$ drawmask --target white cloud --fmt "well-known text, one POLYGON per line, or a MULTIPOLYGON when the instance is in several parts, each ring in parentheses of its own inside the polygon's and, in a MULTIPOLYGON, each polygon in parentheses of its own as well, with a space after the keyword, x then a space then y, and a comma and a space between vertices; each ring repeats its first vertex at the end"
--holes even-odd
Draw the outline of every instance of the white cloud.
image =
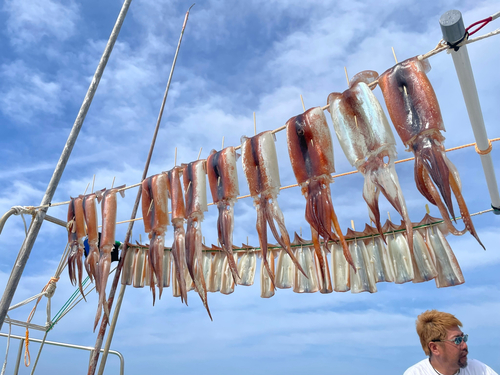
POLYGON ((69 38, 74 34, 79 15, 78 16, 79 6, 73 1, 62 3, 56 0, 43 0, 35 2, 27 0, 9 0, 4 3, 3 9, 8 13, 7 28, 11 41, 11 43, 22 49, 28 46, 38 42, 46 36, 63 41, 69 38))

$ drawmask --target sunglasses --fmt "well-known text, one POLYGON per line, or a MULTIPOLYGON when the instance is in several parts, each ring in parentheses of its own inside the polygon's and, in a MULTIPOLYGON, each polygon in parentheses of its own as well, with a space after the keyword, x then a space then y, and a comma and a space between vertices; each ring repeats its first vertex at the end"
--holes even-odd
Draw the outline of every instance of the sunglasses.
POLYGON ((448 341, 452 342, 456 345, 458 346, 464 342, 466 343, 468 340, 468 334, 464 334, 466 335, 455 337, 454 339, 450 340, 432 340, 432 342, 441 342, 448 341))

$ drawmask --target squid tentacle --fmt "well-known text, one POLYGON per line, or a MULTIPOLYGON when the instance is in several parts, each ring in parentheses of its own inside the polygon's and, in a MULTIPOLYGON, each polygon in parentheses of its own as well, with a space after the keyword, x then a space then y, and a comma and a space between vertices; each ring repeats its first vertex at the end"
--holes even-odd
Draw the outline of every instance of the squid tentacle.
POLYGON ((181 296, 181 301, 188 305, 187 300, 187 295, 186 282, 184 276, 184 269, 183 264, 181 267, 181 262, 183 262, 185 258, 185 233, 182 221, 174 221, 174 240, 172 248, 172 255, 174 260, 176 275, 177 280, 180 288, 181 296))
MULTIPOLYGON (((335 231, 338 235, 340 242, 342 246, 345 258, 349 264, 355 268, 354 266, 354 262, 351 256, 351 254, 349 250, 349 247, 343 235, 336 215, 332 205, 331 214, 331 220, 334 226, 335 231)), ((330 193, 328 190, 328 195, 330 195, 330 193)))
POLYGON ((438 192, 426 171, 424 169, 423 175, 423 179, 425 183, 426 188, 432 195, 440 212, 444 222, 449 232, 457 236, 463 235, 467 230, 465 227, 462 231, 457 230, 454 226, 450 219, 446 208, 441 200, 438 192))
POLYGON ((370 219, 374 222, 379 233, 382 239, 386 242, 385 237, 383 233, 382 225, 380 221, 380 211, 379 207, 378 202, 380 191, 373 181, 372 176, 373 171, 369 171, 365 174, 365 178, 363 190, 363 197, 367 204, 369 209, 369 213, 370 219))
POLYGON ((432 204, 437 206, 436 199, 435 201, 434 197, 426 186, 424 179, 424 176, 427 172, 423 165, 421 158, 415 158, 415 166, 414 166, 416 186, 420 193, 432 204))
POLYGON ((158 286, 159 292, 159 300, 162 294, 163 288, 163 256, 165 247, 164 244, 164 233, 157 233, 155 239, 153 257, 155 258, 153 263, 157 266, 153 270, 156 277, 156 281, 158 286))
POLYGON ((217 222, 218 234, 218 238, 222 240, 221 246, 227 258, 230 270, 234 279, 235 283, 238 283, 240 279, 237 269, 237 265, 234 259, 232 248, 232 236, 234 224, 234 210, 233 205, 235 204, 231 201, 222 200, 217 205, 219 213, 217 222))
MULTIPOLYGON (((394 168, 394 164, 388 163, 372 174, 375 184, 379 190, 386 198, 401 216, 405 224, 406 231, 408 235, 408 244, 411 251, 413 251, 413 227, 407 211, 407 207, 401 192, 397 175, 394 168)), ((384 236, 381 237, 385 240, 384 236)))
POLYGON ((267 197, 261 196, 259 200, 255 199, 256 208, 257 214, 257 221, 256 225, 260 243, 262 254, 262 261, 269 275, 273 288, 276 289, 275 282, 275 278, 274 274, 271 270, 270 266, 267 260, 268 247, 267 238, 267 222, 266 218, 267 204, 267 197))
POLYGON ((278 242, 281 247, 285 250, 290 257, 292 261, 302 274, 307 278, 308 277, 300 264, 293 253, 291 249, 291 245, 289 235, 285 225, 283 214, 279 207, 278 202, 276 197, 268 197, 272 202, 268 202, 265 213, 268 222, 271 230, 275 238, 278 242), (279 234, 275 225, 274 220, 278 225, 281 235, 279 234))
POLYGON ((460 190, 459 182, 456 181, 451 171, 450 174, 451 187, 459 205, 460 212, 465 225, 465 230, 468 230, 471 234, 477 240, 484 250, 486 250, 484 245, 482 243, 479 238, 472 222, 471 217, 463 197, 460 190))
MULTIPOLYGON (((440 191, 446 205, 451 216, 456 223, 454 212, 451 195, 450 182, 450 171, 445 160, 446 158, 442 151, 443 147, 440 142, 444 137, 439 133, 433 133, 434 139, 428 134, 419 135, 411 147, 415 154, 415 167, 419 161, 422 164, 440 191)), ((417 174, 416 169, 414 174, 417 174)))
POLYGON ((322 251, 318 233, 315 229, 311 227, 312 239, 314 247, 315 253, 319 262, 319 267, 321 275, 318 278, 318 282, 321 281, 320 290, 321 293, 331 293, 333 290, 331 286, 331 281, 327 262, 325 258, 325 254, 322 251))

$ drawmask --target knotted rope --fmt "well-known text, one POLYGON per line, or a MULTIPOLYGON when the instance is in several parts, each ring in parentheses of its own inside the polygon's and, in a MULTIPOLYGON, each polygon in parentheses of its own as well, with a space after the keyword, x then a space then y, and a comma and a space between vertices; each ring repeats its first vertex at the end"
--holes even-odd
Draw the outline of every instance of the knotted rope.
POLYGON ((54 295, 56 288, 56 284, 60 277, 52 277, 42 290, 41 294, 38 298, 35 305, 31 311, 27 320, 26 331, 25 342, 25 346, 24 363, 27 368, 30 364, 29 340, 29 324, 33 318, 37 308, 38 304, 41 300, 43 296, 45 296, 50 299, 54 295))

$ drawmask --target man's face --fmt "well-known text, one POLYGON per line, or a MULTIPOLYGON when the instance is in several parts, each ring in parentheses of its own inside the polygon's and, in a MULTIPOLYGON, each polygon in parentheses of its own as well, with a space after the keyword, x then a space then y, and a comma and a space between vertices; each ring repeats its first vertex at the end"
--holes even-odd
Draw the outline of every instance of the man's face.
MULTIPOLYGON (((467 365, 467 359, 468 349, 467 345, 463 340, 460 345, 456 345, 454 342, 448 341, 443 341, 440 345, 442 349, 442 357, 449 365, 453 367, 457 366, 460 368, 465 368, 467 365)), ((448 328, 446 340, 453 340, 457 337, 463 336, 464 334, 458 326, 456 326, 449 329, 448 328)))

